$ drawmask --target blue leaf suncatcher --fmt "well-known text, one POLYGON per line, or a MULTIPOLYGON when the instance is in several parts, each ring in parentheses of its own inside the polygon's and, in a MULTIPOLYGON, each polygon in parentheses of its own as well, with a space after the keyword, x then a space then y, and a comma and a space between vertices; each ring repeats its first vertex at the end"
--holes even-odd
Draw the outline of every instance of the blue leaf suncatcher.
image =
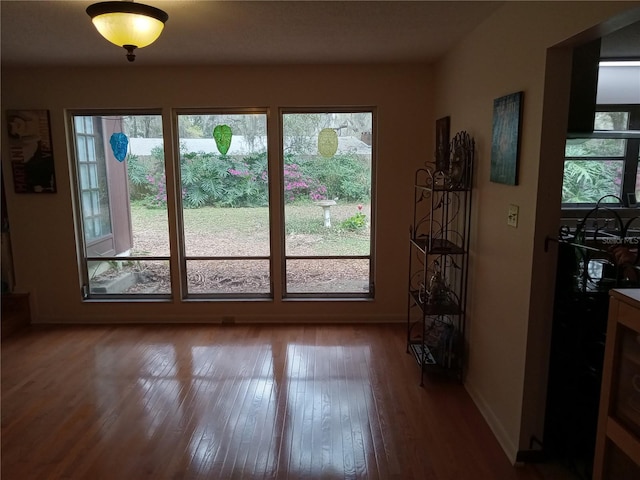
POLYGON ((128 137, 123 133, 119 132, 117 133, 113 133, 110 139, 110 144, 115 157, 119 162, 123 162, 126 157, 128 149, 128 137))

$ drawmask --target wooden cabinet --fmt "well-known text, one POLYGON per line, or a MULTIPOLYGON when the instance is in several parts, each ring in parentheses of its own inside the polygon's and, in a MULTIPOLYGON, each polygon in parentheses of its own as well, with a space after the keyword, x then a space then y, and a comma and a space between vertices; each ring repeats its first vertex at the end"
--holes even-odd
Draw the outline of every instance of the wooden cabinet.
POLYGON ((636 480, 640 478, 640 289, 617 289, 610 292, 609 315, 598 423, 594 469, 594 479, 629 480, 636 480))

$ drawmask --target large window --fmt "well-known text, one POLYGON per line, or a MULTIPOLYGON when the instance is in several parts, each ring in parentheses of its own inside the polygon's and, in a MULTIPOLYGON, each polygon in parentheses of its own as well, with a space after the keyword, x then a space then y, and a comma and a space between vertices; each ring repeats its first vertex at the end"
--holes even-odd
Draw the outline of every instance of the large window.
POLYGON ((164 297, 171 293, 169 267, 169 244, 166 202, 166 189, 162 148, 162 123, 160 115, 112 114, 99 115, 73 114, 71 119, 75 151, 75 166, 78 196, 80 205, 78 217, 81 232, 83 294, 88 298, 100 298, 117 296, 164 297), (127 136, 128 142, 123 147, 124 157, 119 154, 117 141, 127 136), (160 147, 151 148, 152 138, 159 138, 160 147))
POLYGON ((262 296, 271 294, 270 263, 270 242, 267 139, 267 116, 265 112, 234 114, 230 113, 178 114, 178 127, 179 131, 182 220, 186 275, 185 290, 189 296, 262 296))
POLYGON ((217 299, 269 299, 275 295, 286 297, 372 298, 374 292, 372 270, 374 209, 372 200, 374 132, 373 110, 315 112, 283 111, 280 117, 280 139, 268 135, 268 113, 267 109, 203 110, 181 109, 173 112, 171 131, 176 132, 170 141, 163 137, 163 120, 160 114, 121 112, 74 112, 70 118, 76 185, 76 213, 83 293, 86 299, 146 299, 150 298, 217 299))
POLYGON ((640 198, 640 172, 638 168, 640 137, 640 106, 600 106, 595 118, 594 133, 588 137, 567 139, 562 196, 563 207, 594 206, 600 199, 606 203, 622 203, 626 206, 634 206, 636 199, 640 198))
POLYGON ((282 196, 284 200, 285 268, 284 290, 286 295, 372 296, 373 291, 371 253, 372 249, 372 146, 373 116, 372 111, 328 112, 286 112, 282 113, 282 196))

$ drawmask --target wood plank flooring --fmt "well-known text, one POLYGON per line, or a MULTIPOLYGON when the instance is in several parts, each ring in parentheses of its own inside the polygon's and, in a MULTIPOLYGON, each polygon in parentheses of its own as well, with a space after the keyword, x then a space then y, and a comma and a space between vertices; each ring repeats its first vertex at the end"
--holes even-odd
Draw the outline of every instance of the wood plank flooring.
POLYGON ((8 480, 75 479, 307 479, 498 480, 555 478, 532 466, 513 468, 461 384, 431 376, 421 389, 417 364, 405 351, 403 326, 358 325, 334 326, 239 325, 149 326, 80 326, 32 328, 2 342, 2 380, 1 479, 8 480))

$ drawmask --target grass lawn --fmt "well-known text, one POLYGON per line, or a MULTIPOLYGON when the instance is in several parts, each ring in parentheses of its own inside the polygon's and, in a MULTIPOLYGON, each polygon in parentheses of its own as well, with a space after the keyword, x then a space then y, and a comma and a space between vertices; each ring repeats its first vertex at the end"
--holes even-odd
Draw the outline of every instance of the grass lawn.
MULTIPOLYGON (((267 207, 255 208, 225 208, 203 207, 196 209, 184 209, 183 214, 187 251, 187 255, 268 255, 269 245, 269 212, 267 207)), ((358 212, 357 204, 353 204, 341 204, 331 207, 331 228, 324 227, 322 207, 311 204, 301 204, 287 205, 285 209, 285 222, 287 255, 369 255, 370 234, 369 225, 354 231, 342 227, 341 223, 358 212)), ((169 247, 167 213, 165 209, 152 209, 132 202, 131 209, 134 238, 134 251, 155 255, 167 255, 169 247)), ((369 205, 364 205, 362 211, 369 220, 369 205)))
MULTIPOLYGON (((189 293, 268 293, 270 286, 268 260, 253 257, 270 257, 269 212, 267 208, 220 208, 205 207, 183 211, 186 257, 240 257, 232 260, 204 260, 188 259, 187 264, 187 280, 189 293)), ((367 256, 370 252, 370 231, 368 223, 356 230, 345 228, 341 223, 359 211, 357 204, 332 206, 332 227, 325 227, 322 208, 315 205, 287 205, 285 215, 285 243, 287 256, 367 256)), ((317 260, 304 258, 287 260, 287 287, 290 292, 342 292, 357 293, 369 290, 369 259, 325 259, 317 260)), ((169 293, 171 288, 167 261, 137 260, 131 263, 123 260, 118 268, 112 268, 111 262, 106 262, 104 270, 96 266, 91 282, 91 289, 106 289, 110 293, 169 293), (122 285, 120 278, 136 281, 132 284, 122 285)), ((159 208, 151 209, 136 203, 131 205, 133 235, 132 256, 170 257, 167 211, 159 208)), ((361 212, 369 218, 369 206, 364 206, 361 212)))

